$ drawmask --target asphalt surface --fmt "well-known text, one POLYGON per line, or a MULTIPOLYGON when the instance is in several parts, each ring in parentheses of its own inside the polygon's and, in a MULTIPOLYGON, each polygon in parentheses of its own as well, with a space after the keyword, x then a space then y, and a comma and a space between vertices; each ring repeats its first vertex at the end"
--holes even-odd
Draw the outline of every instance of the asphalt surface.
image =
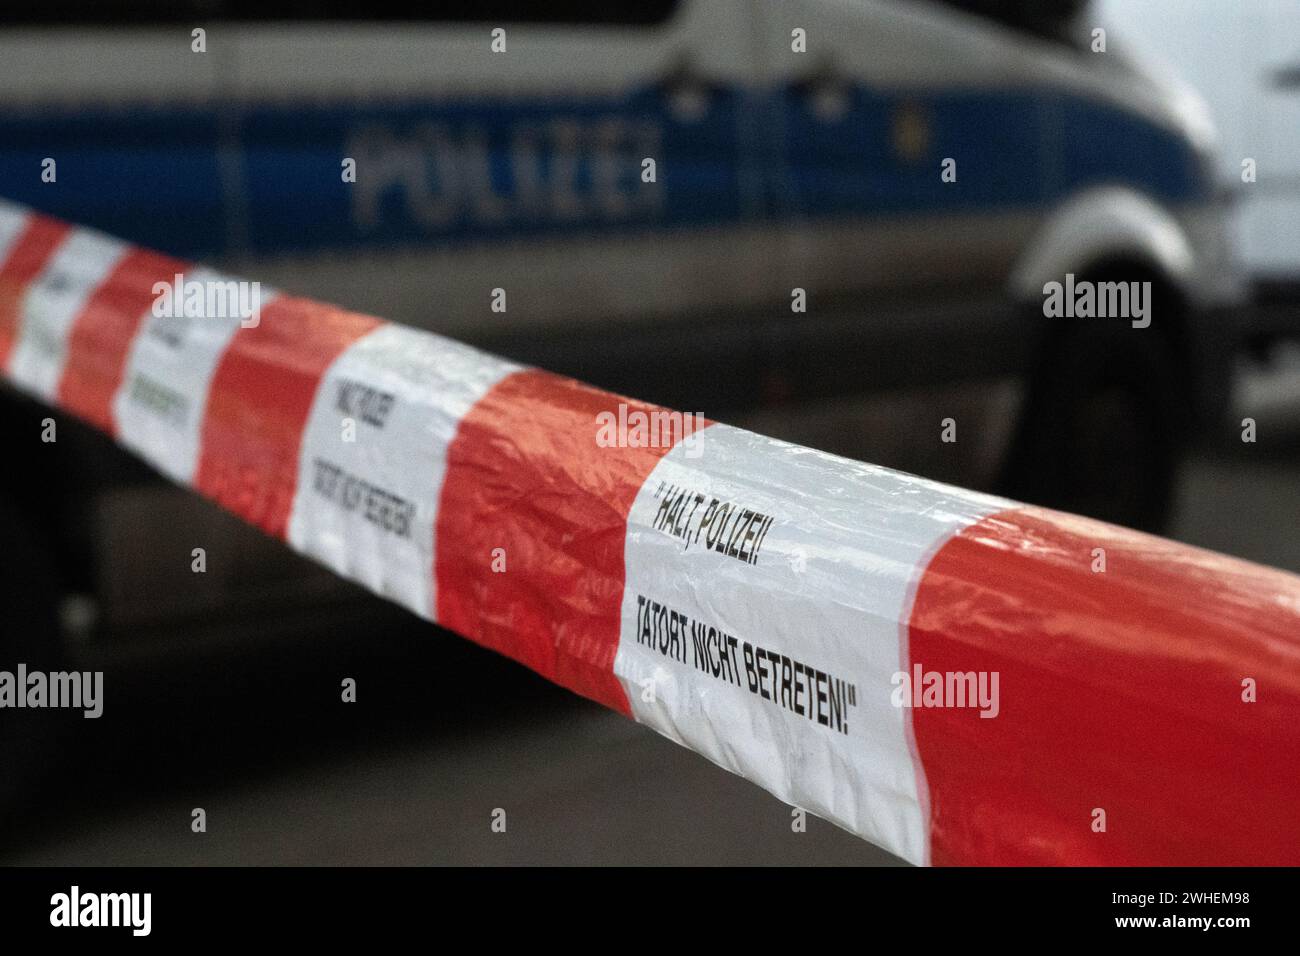
MULTIPOLYGON (((79 722, 30 806, 0 822, 0 864, 891 864, 899 861, 828 823, 809 817, 806 832, 794 832, 790 807, 656 734, 560 690, 506 660, 404 617, 389 622, 370 632, 353 627, 325 629, 310 640, 208 647, 162 646, 112 663, 106 679, 116 698, 101 720, 79 722), (358 703, 339 704, 339 680, 350 675, 358 680, 358 703), (206 810, 207 832, 191 832, 191 810, 206 810), (505 833, 493 832, 493 813, 505 810, 505 833)), ((1185 469, 1173 533, 1175 538, 1300 572, 1300 357, 1267 375, 1246 369, 1239 382, 1239 408, 1259 417, 1259 441, 1251 446, 1223 435, 1185 469)), ((854 430, 876 412, 846 404, 751 422, 851 454, 854 430)))

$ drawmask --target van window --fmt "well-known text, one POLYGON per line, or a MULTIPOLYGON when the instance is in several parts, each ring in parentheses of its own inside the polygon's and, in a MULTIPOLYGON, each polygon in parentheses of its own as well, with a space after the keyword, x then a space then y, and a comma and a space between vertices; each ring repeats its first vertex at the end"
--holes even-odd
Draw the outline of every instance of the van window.
POLYGON ((250 0, 43 0, 35 3, 12 3, 0 5, 0 24, 34 26, 75 25, 102 26, 140 26, 227 21, 388 21, 587 24, 596 25, 652 25, 668 21, 681 0, 433 0, 250 0))
POLYGON ((967 13, 986 18, 1020 31, 1055 40, 1070 41, 1074 39, 1073 27, 1079 14, 1091 4, 1091 0, 936 0, 941 4, 959 9, 967 13))

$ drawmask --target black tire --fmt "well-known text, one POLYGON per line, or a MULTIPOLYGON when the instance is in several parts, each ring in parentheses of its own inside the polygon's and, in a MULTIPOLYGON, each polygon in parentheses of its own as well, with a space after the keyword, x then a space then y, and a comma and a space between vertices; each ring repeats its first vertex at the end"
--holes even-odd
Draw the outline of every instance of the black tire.
MULTIPOLYGON (((30 671, 50 672, 66 669, 57 608, 59 589, 49 545, 11 501, 0 499, 0 580, 4 597, 0 599, 0 669, 15 675, 20 662, 30 671)), ((0 811, 0 820, 31 799, 44 773, 56 763, 65 713, 52 709, 5 709, 0 712, 0 811)))
POLYGON ((1074 320, 1053 338, 1028 389, 1020 426, 1008 457, 1001 490, 1009 497, 1152 532, 1165 530, 1172 509, 1177 473, 1186 448, 1191 408, 1177 358, 1168 336, 1154 326, 1136 330, 1120 317, 1074 320))

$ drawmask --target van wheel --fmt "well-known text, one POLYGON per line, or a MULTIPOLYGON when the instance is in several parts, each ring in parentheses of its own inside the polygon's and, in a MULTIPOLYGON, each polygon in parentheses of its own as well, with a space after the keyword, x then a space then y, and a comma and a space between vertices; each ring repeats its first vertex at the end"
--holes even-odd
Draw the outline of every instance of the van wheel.
POLYGON ((1176 357, 1166 337, 1154 328, 1136 329, 1117 319, 1091 319, 1072 326, 1053 343, 1029 388, 1018 434, 1012 444, 1001 486, 1009 497, 1156 533, 1166 528, 1171 511, 1178 468, 1185 449, 1190 411, 1178 374, 1176 357))
MULTIPOLYGON (((0 604, 0 669, 15 675, 19 664, 25 664, 28 672, 39 670, 46 673, 64 669, 64 656, 57 611, 57 587, 50 547, 10 501, 0 499, 0 577, 5 595, 0 604)), ((8 810, 20 806, 32 797, 44 771, 54 766, 59 750, 60 712, 53 709, 5 709, 0 724, 0 809, 8 810)))

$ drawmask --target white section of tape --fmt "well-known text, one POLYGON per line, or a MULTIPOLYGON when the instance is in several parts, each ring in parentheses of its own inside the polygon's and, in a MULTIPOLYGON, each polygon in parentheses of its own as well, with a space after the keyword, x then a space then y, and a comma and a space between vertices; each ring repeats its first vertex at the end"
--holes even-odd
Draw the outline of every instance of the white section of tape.
POLYGON ((15 243, 28 223, 28 215, 22 209, 0 199, 0 265, 6 260, 15 243))
MULTIPOLYGON (((157 316, 151 312, 139 330, 132 345, 114 405, 120 443, 135 451, 169 477, 183 484, 191 484, 199 457, 203 421, 210 385, 220 359, 242 323, 238 317, 157 316)), ((201 283, 231 281, 226 277, 206 268, 188 269, 186 280, 201 283)), ((277 295, 263 289, 261 305, 264 309, 277 295)))
POLYGON ((321 381, 303 437, 296 494, 288 532, 291 546, 432 621, 435 604, 433 563, 437 506, 445 474, 448 448, 464 415, 492 386, 521 367, 453 341, 399 326, 383 325, 354 342, 331 366, 321 381))
POLYGON ((715 424, 669 452, 651 474, 630 511, 626 544, 626 579, 619 650, 614 665, 638 721, 764 787, 781 799, 844 826, 916 864, 925 862, 929 824, 924 780, 914 762, 905 711, 892 705, 893 676, 906 669, 906 628, 914 582, 935 549, 960 529, 1006 506, 1007 502, 715 424))
POLYGON ((56 396, 67 354, 67 340, 75 320, 95 291, 129 250, 127 244, 92 231, 76 230, 61 245, 24 297, 19 330, 8 368, 14 381, 46 400, 52 401, 56 396))

